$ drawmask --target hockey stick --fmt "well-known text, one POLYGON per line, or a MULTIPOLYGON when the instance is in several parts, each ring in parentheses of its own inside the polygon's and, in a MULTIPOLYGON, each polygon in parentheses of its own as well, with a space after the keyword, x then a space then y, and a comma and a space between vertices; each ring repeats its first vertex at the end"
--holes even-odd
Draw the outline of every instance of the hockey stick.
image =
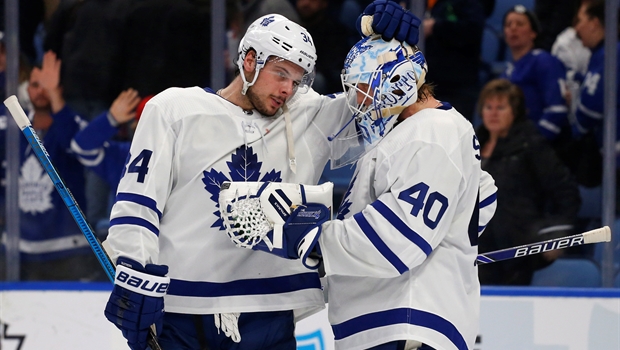
MULTIPOLYGON (((97 258, 104 269, 111 282, 115 281, 115 268, 111 260, 102 247, 101 243, 86 220, 84 215, 78 204, 53 165, 45 148, 39 139, 28 118, 19 103, 15 95, 12 95, 3 102, 28 141, 34 152, 50 177, 53 183, 91 247, 97 258)), ((152 350, 162 350, 157 342, 153 328, 150 330, 148 338, 148 343, 152 350)))
POLYGON ((578 234, 519 246, 485 253, 477 256, 476 264, 483 264, 532 255, 549 251, 577 246, 587 244, 611 241, 611 229, 607 226, 578 234))

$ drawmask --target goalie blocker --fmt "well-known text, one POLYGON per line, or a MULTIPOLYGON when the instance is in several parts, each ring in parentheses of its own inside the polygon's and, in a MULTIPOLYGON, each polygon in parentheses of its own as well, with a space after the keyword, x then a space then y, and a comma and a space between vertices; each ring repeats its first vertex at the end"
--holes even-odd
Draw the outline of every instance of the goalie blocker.
POLYGON ((284 258, 293 259, 300 259, 305 266, 310 269, 317 269, 321 261, 309 255, 313 252, 320 253, 317 242, 321 232, 321 224, 332 218, 333 183, 329 182, 316 186, 288 183, 262 182, 224 182, 221 187, 219 198, 220 211, 225 229, 230 238, 237 246, 249 249, 265 251, 284 258))

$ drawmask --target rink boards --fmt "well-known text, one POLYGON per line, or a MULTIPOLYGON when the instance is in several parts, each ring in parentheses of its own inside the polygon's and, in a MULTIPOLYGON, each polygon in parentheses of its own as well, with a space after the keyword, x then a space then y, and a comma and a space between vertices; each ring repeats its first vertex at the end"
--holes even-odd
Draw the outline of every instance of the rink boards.
MULTIPOLYGON (((620 289, 532 288, 482 288, 480 334, 475 350, 593 350, 620 349, 620 289)), ((0 283, 0 350, 69 349, 91 349, 96 350, 127 349, 120 332, 103 317, 103 310, 111 289, 111 283, 86 284, 74 283, 0 283)), ((298 350, 334 350, 333 337, 327 319, 327 309, 297 324, 298 350)))

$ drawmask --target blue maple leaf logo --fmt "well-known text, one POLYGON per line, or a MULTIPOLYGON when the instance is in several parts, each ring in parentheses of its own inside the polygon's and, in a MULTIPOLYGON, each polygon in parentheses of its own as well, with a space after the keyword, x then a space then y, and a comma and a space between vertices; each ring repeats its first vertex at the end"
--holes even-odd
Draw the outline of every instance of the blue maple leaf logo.
POLYGON ((261 171, 262 162, 258 161, 258 156, 254 153, 252 147, 240 146, 231 157, 231 161, 226 162, 229 169, 229 175, 228 177, 222 172, 211 169, 208 171, 203 171, 203 177, 202 181, 205 185, 205 189, 211 194, 210 199, 214 201, 218 210, 213 212, 217 219, 210 227, 219 227, 220 230, 224 230, 223 221, 220 217, 219 208, 219 194, 222 183, 226 181, 240 181, 245 182, 252 181, 275 182, 281 182, 281 172, 274 169, 267 172, 261 177, 261 171))
POLYGON ((343 198, 336 218, 340 220, 344 219, 346 215, 350 212, 350 207, 352 203, 349 197, 351 193, 352 188, 356 180, 356 176, 354 176, 351 181, 343 198))
POLYGON ((263 26, 267 26, 271 23, 275 21, 274 16, 270 16, 270 17, 265 18, 261 21, 260 25, 263 26))

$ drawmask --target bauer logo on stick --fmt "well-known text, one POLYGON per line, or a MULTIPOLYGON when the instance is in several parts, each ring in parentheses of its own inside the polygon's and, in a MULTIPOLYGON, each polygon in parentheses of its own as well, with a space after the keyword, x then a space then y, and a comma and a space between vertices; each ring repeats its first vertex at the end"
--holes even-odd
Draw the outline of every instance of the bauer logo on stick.
POLYGON ((581 235, 577 237, 568 238, 558 241, 546 242, 528 247, 524 247, 516 250, 515 257, 518 257, 536 254, 553 250, 566 248, 584 244, 584 239, 581 235))

